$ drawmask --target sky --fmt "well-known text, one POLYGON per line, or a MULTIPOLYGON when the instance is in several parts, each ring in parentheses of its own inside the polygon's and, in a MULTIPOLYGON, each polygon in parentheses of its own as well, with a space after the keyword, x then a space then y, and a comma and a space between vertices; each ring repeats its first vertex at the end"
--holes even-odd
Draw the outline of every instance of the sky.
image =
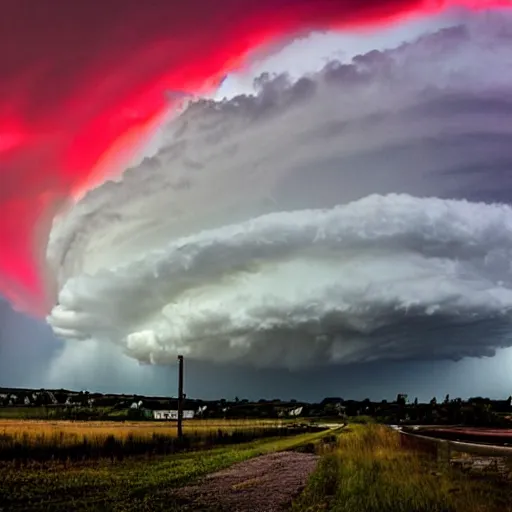
POLYGON ((370 31, 318 32, 273 49, 270 56, 257 55, 240 72, 228 73, 219 87, 201 95, 175 94, 186 99, 179 111, 169 111, 151 138, 133 154, 125 172, 85 193, 52 223, 46 257, 56 277, 58 302, 44 322, 13 311, 6 300, 0 307, 0 385, 83 389, 154 394, 175 394, 175 355, 185 353, 187 395, 208 398, 223 397, 320 399, 326 397, 389 399, 401 391, 425 401, 434 396, 509 396, 512 383, 508 370, 512 355, 509 314, 512 298, 510 260, 512 223, 508 118, 512 99, 507 92, 512 61, 508 13, 495 10, 476 13, 459 8, 421 19, 404 21, 370 31))

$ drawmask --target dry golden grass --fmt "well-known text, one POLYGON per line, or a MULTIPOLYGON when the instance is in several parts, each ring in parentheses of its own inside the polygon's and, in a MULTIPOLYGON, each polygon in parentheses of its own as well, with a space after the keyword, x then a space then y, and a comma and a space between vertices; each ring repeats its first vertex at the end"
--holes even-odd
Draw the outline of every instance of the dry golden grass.
MULTIPOLYGON (((131 437, 139 440, 150 439, 155 435, 173 437, 177 435, 176 422, 114 422, 102 421, 94 422, 72 421, 0 420, 0 441, 7 438, 11 441, 37 445, 46 444, 53 444, 57 441, 62 446, 79 444, 87 440, 98 444, 110 436, 123 440, 131 437)), ((192 420, 184 421, 184 433, 190 435, 216 433, 219 429, 228 434, 234 431, 255 430, 280 426, 283 423, 273 420, 227 420, 217 419, 215 420, 192 420)))
POLYGON ((175 454, 181 451, 208 449, 215 446, 248 442, 260 438, 296 435, 305 430, 274 421, 231 420, 227 421, 189 420, 184 423, 184 438, 178 439, 176 422, 126 422, 74 421, 0 420, 0 462, 15 462, 23 465, 48 461, 87 461, 105 458, 118 461, 130 456, 175 454))

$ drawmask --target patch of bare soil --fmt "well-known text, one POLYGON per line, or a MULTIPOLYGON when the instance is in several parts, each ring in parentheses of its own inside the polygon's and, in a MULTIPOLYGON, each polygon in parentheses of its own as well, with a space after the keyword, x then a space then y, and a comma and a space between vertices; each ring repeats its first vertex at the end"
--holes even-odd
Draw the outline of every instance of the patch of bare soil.
POLYGON ((261 456, 235 465, 225 470, 207 476, 197 484, 178 489, 174 496, 180 503, 180 510, 218 512, 224 511, 235 512, 280 512, 288 509, 294 497, 298 495, 305 486, 309 475, 315 469, 318 459, 316 455, 306 453, 288 452, 281 452, 261 456))

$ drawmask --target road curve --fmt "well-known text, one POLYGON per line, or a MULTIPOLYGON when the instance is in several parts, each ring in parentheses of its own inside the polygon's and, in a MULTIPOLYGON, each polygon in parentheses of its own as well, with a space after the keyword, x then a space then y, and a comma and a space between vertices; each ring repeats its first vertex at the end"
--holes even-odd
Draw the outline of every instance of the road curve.
POLYGON ((422 445, 436 447, 442 446, 456 451, 485 456, 497 456, 512 457, 512 446, 507 446, 502 442, 497 443, 492 441, 498 439, 509 439, 512 444, 512 431, 500 431, 508 435, 497 437, 493 437, 488 429, 485 435, 482 435, 485 429, 466 429, 459 427, 452 427, 434 428, 415 426, 407 427, 391 426, 399 431, 402 439, 407 443, 408 439, 415 440, 422 445), (461 434, 465 435, 465 440, 457 440, 461 434), (483 437, 484 441, 480 441, 483 437))

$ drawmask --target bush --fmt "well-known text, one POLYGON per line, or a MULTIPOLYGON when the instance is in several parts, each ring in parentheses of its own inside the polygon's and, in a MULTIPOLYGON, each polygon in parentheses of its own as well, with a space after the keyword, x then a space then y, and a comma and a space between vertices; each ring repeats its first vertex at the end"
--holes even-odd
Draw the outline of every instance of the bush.
POLYGON ((349 417, 347 421, 350 425, 350 423, 357 424, 372 424, 376 423, 376 421, 373 417, 364 415, 359 415, 361 416, 357 416, 349 417))

